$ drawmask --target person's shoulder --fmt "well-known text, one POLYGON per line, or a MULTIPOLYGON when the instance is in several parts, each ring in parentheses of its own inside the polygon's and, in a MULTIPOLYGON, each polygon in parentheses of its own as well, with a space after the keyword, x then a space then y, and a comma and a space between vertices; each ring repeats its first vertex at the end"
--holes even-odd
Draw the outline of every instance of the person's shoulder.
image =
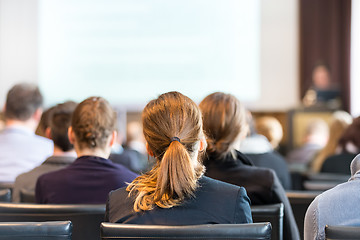
POLYGON ((47 182, 54 179, 55 180, 61 179, 65 177, 68 173, 67 167, 52 171, 41 174, 38 178, 38 181, 43 181, 47 182))
POLYGON ((201 190, 208 192, 212 191, 217 192, 238 192, 238 191, 242 192, 244 191, 246 195, 246 193, 245 189, 242 187, 238 186, 228 183, 211 178, 210 177, 202 176, 199 180, 199 185, 201 190))
POLYGON ((276 172, 272 169, 266 167, 250 166, 245 166, 247 169, 247 171, 251 172, 253 177, 258 177, 266 180, 267 181, 273 181, 274 177, 275 175, 276 177, 276 172))
POLYGON ((122 187, 112 191, 111 190, 108 196, 108 200, 111 206, 116 205, 121 205, 126 203, 130 201, 131 202, 135 201, 134 200, 134 196, 129 194, 129 193, 126 189, 126 187, 122 187))
POLYGON ((107 170, 106 170, 108 179, 113 179, 110 181, 117 182, 121 182, 121 183, 125 182, 129 183, 133 181, 138 175, 130 170, 124 166, 123 165, 114 163, 109 160, 109 165, 107 165, 107 170))
POLYGON ((109 194, 109 198, 119 198, 128 197, 128 193, 129 194, 127 190, 126 191, 126 187, 123 187, 119 188, 110 192, 109 194))
POLYGON ((129 169, 123 165, 122 164, 118 164, 111 162, 111 164, 114 170, 115 168, 115 171, 120 172, 123 174, 127 174, 133 176, 138 176, 137 174, 133 172, 129 169))
POLYGON ((53 146, 53 141, 47 138, 34 134, 32 138, 33 138, 33 141, 38 143, 39 144, 51 146, 53 146))

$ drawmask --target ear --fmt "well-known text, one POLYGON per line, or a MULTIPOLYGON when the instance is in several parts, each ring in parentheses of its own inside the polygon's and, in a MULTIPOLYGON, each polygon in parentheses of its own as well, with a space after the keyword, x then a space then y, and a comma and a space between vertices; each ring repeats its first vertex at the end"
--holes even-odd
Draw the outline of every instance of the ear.
POLYGON ((75 135, 71 126, 68 128, 68 136, 70 143, 74 145, 75 141, 75 135))
POLYGON ((154 157, 154 154, 153 153, 149 147, 148 143, 146 141, 146 149, 148 154, 152 157, 154 157))
POLYGON ((51 131, 50 127, 47 127, 45 131, 45 134, 46 138, 52 139, 51 136, 51 131))
POLYGON ((117 139, 117 131, 113 131, 111 135, 110 142, 110 147, 111 147, 116 143, 117 139))
POLYGON ((39 108, 34 112, 33 117, 37 122, 39 122, 41 118, 43 112, 41 108, 39 108))
POLYGON ((204 137, 203 136, 200 140, 199 149, 200 152, 205 151, 207 146, 206 138, 204 137))

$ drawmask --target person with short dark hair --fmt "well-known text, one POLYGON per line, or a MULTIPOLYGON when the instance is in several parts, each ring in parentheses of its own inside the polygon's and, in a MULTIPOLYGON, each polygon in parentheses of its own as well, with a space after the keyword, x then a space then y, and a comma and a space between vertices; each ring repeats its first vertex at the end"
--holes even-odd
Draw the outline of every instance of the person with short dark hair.
POLYGON ((32 192, 35 196, 35 187, 38 177, 46 173, 61 169, 71 164, 76 159, 76 154, 68 138, 68 131, 71 121, 72 114, 77 105, 75 102, 69 101, 52 107, 43 113, 47 116, 47 122, 44 122, 44 126, 49 126, 43 131, 46 137, 53 140, 54 144, 54 154, 48 158, 39 166, 29 171, 18 176, 15 181, 12 194, 13 202, 21 202, 21 190, 26 190, 27 193, 32 192))
POLYGON ((0 182, 13 182, 18 175, 22 173, 30 170, 39 165, 48 157, 53 153, 53 143, 51 140, 38 136, 34 134, 35 129, 40 119, 42 112, 43 99, 38 87, 36 85, 25 83, 15 85, 15 86, 10 89, 7 95, 4 112, 6 128, 0 133, 0 182))
POLYGON ((100 97, 90 97, 79 104, 74 111, 68 133, 70 142, 73 143, 78 158, 71 164, 67 167, 53 172, 47 173, 39 177, 36 185, 35 196, 37 203, 72 204, 105 204, 109 192, 125 185, 138 176, 120 164, 115 164, 108 158, 110 154, 112 145, 116 142, 116 113, 105 99, 100 97))

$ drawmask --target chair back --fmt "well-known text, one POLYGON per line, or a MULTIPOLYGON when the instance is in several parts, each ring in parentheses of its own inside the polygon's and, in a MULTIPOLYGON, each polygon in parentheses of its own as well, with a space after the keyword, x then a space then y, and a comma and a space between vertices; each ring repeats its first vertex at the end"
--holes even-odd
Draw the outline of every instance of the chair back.
POLYGON ((199 225, 177 226, 144 225, 109 223, 101 223, 101 240, 124 239, 157 239, 165 240, 169 239, 184 240, 186 239, 207 240, 211 239, 222 240, 250 240, 271 239, 271 223, 237 224, 213 224, 199 225))
POLYGON ((105 209, 105 205, 90 205, 76 204, 72 205, 48 204, 36 204, 14 203, 0 203, 0 222, 34 222, 57 221, 71 221, 73 225, 73 231, 72 240, 98 240, 100 235, 100 223, 104 221, 105 209))
POLYGON ((360 227, 348 226, 326 226, 325 229, 325 234, 326 240, 355 240, 360 238, 360 227))
POLYGON ((310 204, 314 199, 315 197, 321 193, 322 192, 314 191, 291 191, 287 192, 286 193, 286 194, 288 198, 291 205, 292 209, 300 234, 301 239, 303 239, 304 231, 304 220, 306 212, 310 204))
POLYGON ((255 205, 251 206, 251 210, 254 224, 255 223, 262 222, 270 222, 272 226, 272 230, 271 239, 274 240, 283 240, 283 225, 284 207, 283 203, 278 203, 280 204, 262 205, 255 205))
POLYGON ((55 221, 53 222, 4 222, 0 223, 0 240, 20 240, 27 239, 56 240, 71 240, 72 230, 72 223, 69 221, 55 221))
POLYGON ((0 192, 0 202, 11 202, 11 190, 9 189, 1 189, 0 192))
POLYGON ((25 203, 33 203, 37 202, 35 200, 35 193, 36 192, 25 189, 21 189, 20 192, 20 202, 25 203))
POLYGON ((0 190, 3 189, 10 189, 11 192, 14 186, 14 183, 10 182, 0 182, 0 190))

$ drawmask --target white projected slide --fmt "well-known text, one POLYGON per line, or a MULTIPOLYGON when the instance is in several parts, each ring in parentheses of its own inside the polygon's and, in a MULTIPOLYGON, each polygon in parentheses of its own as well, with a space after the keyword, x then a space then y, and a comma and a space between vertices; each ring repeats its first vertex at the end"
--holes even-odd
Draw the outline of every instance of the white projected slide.
POLYGON ((132 106, 141 106, 161 93, 174 90, 179 91, 197 101, 214 91, 222 91, 234 94, 241 100, 249 102, 257 100, 260 94, 260 0, 140 0, 39 0, 39 80, 48 105, 69 99, 79 101, 91 95, 101 95, 115 105, 132 106))

